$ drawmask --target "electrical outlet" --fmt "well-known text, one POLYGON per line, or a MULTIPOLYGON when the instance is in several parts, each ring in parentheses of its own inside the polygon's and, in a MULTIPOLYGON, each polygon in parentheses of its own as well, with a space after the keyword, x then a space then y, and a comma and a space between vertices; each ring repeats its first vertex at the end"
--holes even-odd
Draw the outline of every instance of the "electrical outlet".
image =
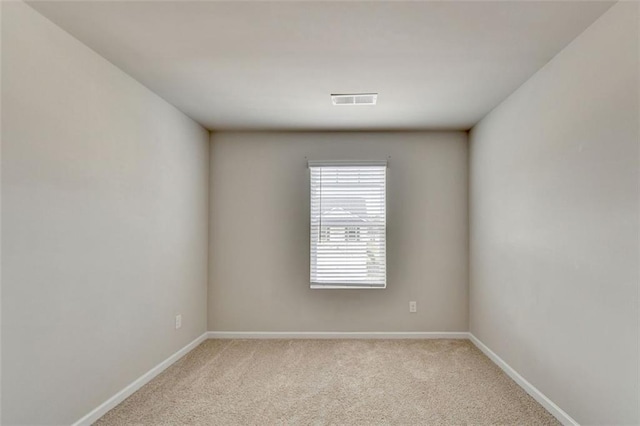
POLYGON ((409 312, 412 313, 416 313, 417 311, 417 302, 415 301, 410 301, 409 304, 409 312))
POLYGON ((180 329, 182 325, 182 316, 181 314, 177 314, 175 318, 175 329, 180 329))

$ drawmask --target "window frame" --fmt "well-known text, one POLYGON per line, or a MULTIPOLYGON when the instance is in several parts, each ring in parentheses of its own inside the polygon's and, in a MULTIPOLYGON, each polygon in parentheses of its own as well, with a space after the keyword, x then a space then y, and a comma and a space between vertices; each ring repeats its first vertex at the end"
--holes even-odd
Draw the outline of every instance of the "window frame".
MULTIPOLYGON (((362 289, 386 289, 388 276, 387 269, 387 265, 388 207, 388 163, 386 160, 378 161, 338 160, 336 161, 308 161, 307 167, 309 174, 309 202, 310 208, 309 221, 309 233, 310 237, 309 252, 309 277, 311 289, 345 289, 349 290, 362 289), (324 284, 319 282, 314 282, 312 275, 313 249, 313 236, 312 205, 313 203, 311 185, 311 168, 316 167, 341 167, 339 166, 348 167, 384 167, 384 230, 383 234, 384 238, 384 280, 383 284, 374 284, 370 283, 358 284, 351 282, 324 284)), ((361 230, 356 226, 344 226, 345 242, 348 231, 355 232, 355 241, 359 241, 361 237, 361 230)), ((331 232, 327 230, 327 240, 323 240, 323 230, 318 228, 318 242, 330 241, 331 237, 331 232)))

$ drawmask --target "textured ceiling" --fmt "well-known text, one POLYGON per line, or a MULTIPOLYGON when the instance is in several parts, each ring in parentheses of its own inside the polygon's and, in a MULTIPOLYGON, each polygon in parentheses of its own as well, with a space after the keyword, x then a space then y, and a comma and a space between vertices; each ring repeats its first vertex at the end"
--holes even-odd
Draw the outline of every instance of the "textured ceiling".
POLYGON ((612 2, 539 1, 535 2, 187 2, 44 1, 28 4, 209 129, 357 129, 468 129, 519 86, 610 7, 612 2), (379 92, 377 107, 338 107, 331 105, 330 93, 379 92))

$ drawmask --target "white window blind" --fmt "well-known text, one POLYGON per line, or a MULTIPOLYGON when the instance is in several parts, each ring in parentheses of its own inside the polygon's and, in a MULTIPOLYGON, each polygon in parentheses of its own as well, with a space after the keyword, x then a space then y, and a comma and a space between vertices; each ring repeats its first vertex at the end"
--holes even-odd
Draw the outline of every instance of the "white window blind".
POLYGON ((310 172, 311 216, 310 279, 312 288, 386 288, 386 162, 315 162, 309 161, 310 172))

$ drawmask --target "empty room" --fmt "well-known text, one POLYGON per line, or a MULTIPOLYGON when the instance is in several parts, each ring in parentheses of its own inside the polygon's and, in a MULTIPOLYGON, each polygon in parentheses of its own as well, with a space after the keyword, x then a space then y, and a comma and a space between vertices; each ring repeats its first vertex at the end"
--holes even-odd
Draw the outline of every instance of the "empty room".
POLYGON ((0 424, 13 425, 640 425, 640 3, 633 1, 38 1, 0 0, 1 28, 0 424))

